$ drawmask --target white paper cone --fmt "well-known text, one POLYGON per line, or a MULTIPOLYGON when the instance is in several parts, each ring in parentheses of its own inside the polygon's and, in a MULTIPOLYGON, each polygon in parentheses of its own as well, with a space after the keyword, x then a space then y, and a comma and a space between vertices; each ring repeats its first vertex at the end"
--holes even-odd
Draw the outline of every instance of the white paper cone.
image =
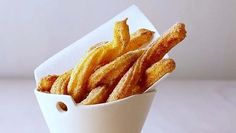
MULTIPOLYGON (((129 97, 124 99, 109 103, 94 105, 84 106, 86 105, 76 105, 72 98, 70 96, 49 94, 38 92, 35 88, 35 94, 41 109, 44 117, 49 128, 52 133, 137 133, 141 131, 143 125, 155 94, 155 87, 157 83, 150 87, 146 93, 129 97), (68 111, 64 112, 57 108, 57 102, 62 102, 66 104, 68 108, 68 111)), ((35 76, 36 84, 44 76, 51 74, 60 74, 72 68, 75 64, 79 62, 81 58, 84 54, 92 45, 102 41, 107 41, 112 40, 113 32, 113 27, 116 21, 119 21, 128 18, 128 24, 130 28, 131 33, 141 28, 146 28, 155 32, 154 38, 156 39, 159 35, 156 29, 151 23, 144 15, 136 6, 132 6, 121 13, 84 37, 74 43, 53 56, 36 68, 34 72, 35 76)))
POLYGON ((53 95, 39 92, 35 90, 35 93, 43 114, 51 133, 138 133, 141 131, 153 99, 156 92, 152 92, 146 93, 141 95, 133 96, 114 102, 102 104, 85 106, 87 105, 76 105, 73 101, 70 96, 57 95, 53 95), (67 111, 61 111, 57 106, 57 102, 62 102, 66 104, 68 109, 67 111))

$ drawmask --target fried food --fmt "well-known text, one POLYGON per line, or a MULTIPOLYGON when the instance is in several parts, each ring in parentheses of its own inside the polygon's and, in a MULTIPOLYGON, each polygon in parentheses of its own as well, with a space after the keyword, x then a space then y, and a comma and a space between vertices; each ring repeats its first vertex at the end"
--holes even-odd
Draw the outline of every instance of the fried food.
POLYGON ((164 55, 185 38, 186 34, 185 25, 181 23, 178 23, 173 26, 165 33, 156 40, 148 49, 135 63, 121 79, 109 97, 107 101, 109 102, 123 98, 127 97, 131 95, 132 95, 132 89, 136 87, 138 84, 141 78, 145 72, 148 67, 149 67, 156 62, 162 59, 164 55))
POLYGON ((135 86, 132 90, 131 95, 140 94, 141 94, 152 85, 157 81, 162 78, 165 74, 170 73, 175 69, 175 63, 173 59, 163 59, 158 62, 154 64, 146 70, 144 77, 143 76, 139 84, 135 86))
POLYGON ((141 94, 152 85, 157 81, 162 78, 165 74, 170 73, 175 69, 175 63, 173 59, 163 59, 158 62, 154 64, 146 70, 144 77, 141 80, 139 84, 135 86, 132 90, 131 95, 140 94, 141 94))
POLYGON ((66 72, 58 77, 53 84, 51 88, 50 93, 55 94, 65 94, 66 96, 67 92, 67 86, 70 79, 70 77, 72 70, 70 70, 66 72))
MULTIPOLYGON (((84 57, 72 70, 68 71, 61 75, 49 75, 41 79, 38 85, 38 90, 40 91, 49 92, 53 94, 69 95, 74 99, 76 103, 84 104, 85 105, 96 104, 113 101, 127 97, 131 95, 140 94, 144 92, 152 85, 166 74, 172 72, 175 68, 175 63, 173 59, 162 59, 169 51, 186 37, 185 25, 181 23, 178 23, 174 25, 166 32, 150 45, 144 48, 152 39, 154 32, 147 29, 140 29, 131 35, 129 33, 129 27, 127 24, 127 19, 116 22, 113 31, 113 38, 111 42, 100 42, 89 49, 84 57)), ((67 106, 60 103, 58 104, 62 109, 67 110, 67 106)))
POLYGON ((141 85, 137 85, 133 87, 135 88, 132 89, 131 95, 139 94, 143 93, 144 87, 141 85))
POLYGON ((101 67, 93 73, 90 77, 88 81, 88 88, 91 90, 97 86, 102 85, 110 85, 121 78, 125 73, 141 55, 144 51, 144 49, 138 49, 140 50, 131 51, 117 58, 113 61, 101 67))
MULTIPOLYGON (((126 46, 124 54, 125 52, 126 54, 126 52, 138 49, 138 48, 146 46, 146 44, 147 44, 152 40, 154 32, 147 29, 145 29, 143 28, 138 30, 132 34, 131 35, 129 44, 126 46)), ((96 48, 101 46, 101 44, 97 44, 93 46, 88 50, 90 51, 96 48)))
POLYGON ((129 51, 134 50, 145 44, 147 44, 152 39, 153 33, 154 32, 144 29, 138 30, 132 37, 130 41, 129 29, 128 25, 126 23, 127 19, 125 19, 125 20, 117 22, 115 25, 114 30, 114 38, 112 42, 105 43, 99 44, 94 48, 90 51, 88 53, 81 63, 76 66, 73 70, 71 76, 71 78, 68 85, 68 93, 74 98, 76 102, 80 102, 84 97, 83 97, 87 90, 86 86, 88 79, 93 72, 100 67, 112 61, 119 56, 129 51))
POLYGON ((89 48, 88 52, 94 50, 96 48, 100 47, 104 44, 110 43, 108 42, 110 41, 105 41, 102 43, 98 43, 94 45, 89 48))
POLYGON ((46 92, 50 92, 50 90, 53 84, 58 77, 57 75, 49 75, 45 77, 44 77, 39 81, 38 86, 39 87, 37 87, 39 91, 46 92))
POLYGON ((166 74, 169 73, 170 73, 174 70, 176 66, 174 60, 172 59, 163 59, 158 62, 154 64, 146 70, 145 74, 144 83, 143 82, 144 86, 144 91, 152 85, 166 74))
POLYGON ((82 61, 82 62, 77 65, 76 66, 73 70, 71 76, 68 86, 68 93, 73 97, 76 102, 80 102, 84 97, 87 92, 86 85, 87 81, 90 76, 95 70, 96 68, 102 64, 108 63, 118 56, 121 55, 125 48, 129 42, 130 38, 128 25, 126 23, 127 19, 125 19, 125 20, 117 22, 115 25, 114 30, 114 38, 112 42, 104 44, 90 51, 82 61))
POLYGON ((131 35, 131 39, 129 43, 125 49, 125 53, 129 51, 135 50, 141 47, 147 46, 145 45, 147 44, 152 40, 154 32, 147 29, 140 29, 131 35))
POLYGON ((86 105, 97 104, 106 102, 107 99, 110 93, 109 93, 110 91, 108 87, 104 86, 100 86, 92 90, 86 98, 87 99, 85 99, 80 103, 86 105))

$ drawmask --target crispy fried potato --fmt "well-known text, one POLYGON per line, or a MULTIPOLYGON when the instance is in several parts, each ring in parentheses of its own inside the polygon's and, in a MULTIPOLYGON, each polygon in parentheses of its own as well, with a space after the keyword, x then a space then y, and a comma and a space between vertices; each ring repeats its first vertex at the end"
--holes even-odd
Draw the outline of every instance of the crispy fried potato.
POLYGON ((156 62, 162 59, 165 54, 173 48, 173 47, 184 39, 186 35, 185 25, 181 23, 178 23, 173 26, 165 33, 156 40, 148 49, 135 63, 129 70, 121 79, 109 97, 107 101, 109 102, 123 98, 127 97, 131 95, 132 95, 132 89, 136 87, 140 81, 141 77, 145 73, 146 69, 156 62))
POLYGON ((144 49, 138 49, 140 50, 131 51, 117 58, 113 61, 101 67, 93 73, 90 77, 88 81, 88 88, 91 90, 97 86, 102 85, 110 85, 114 83, 115 81, 119 80, 132 65, 137 59, 137 58, 141 56, 141 55, 144 51, 144 49))
POLYGON ((144 87, 145 85, 144 91, 152 85, 166 74, 169 73, 170 73, 174 70, 176 66, 174 60, 172 59, 163 59, 158 62, 154 64, 146 70, 145 75, 145 77, 143 81, 144 81, 144 87))
POLYGON ((135 88, 132 89, 131 95, 140 94, 142 94, 144 89, 145 88, 141 85, 137 85, 133 87, 135 88))
POLYGON ((109 43, 109 41, 105 41, 102 43, 98 43, 94 45, 89 48, 88 52, 94 50, 95 48, 102 47, 103 44, 105 44, 109 43))
POLYGON ((102 64, 107 63, 113 60, 117 57, 122 53, 129 42, 130 38, 128 25, 126 23, 127 19, 125 19, 125 20, 117 22, 115 25, 114 30, 114 38, 112 42, 106 44, 96 48, 90 51, 82 61, 82 62, 77 65, 76 66, 73 70, 71 76, 71 78, 68 85, 68 93, 73 97, 76 102, 80 102, 84 97, 87 92, 86 85, 87 81, 90 76, 95 70, 96 68, 102 64))
POLYGON ((50 93, 55 94, 67 94, 67 87, 70 77, 72 70, 70 70, 68 71, 63 74, 59 76, 53 84, 51 88, 50 93))
POLYGON ((135 50, 141 47, 147 46, 145 45, 147 44, 152 40, 154 32, 147 29, 140 29, 131 35, 131 39, 129 43, 125 49, 125 53, 129 51, 135 50))
POLYGON ((86 105, 97 104, 106 102, 107 98, 108 98, 109 94, 110 91, 108 87, 104 86, 100 86, 92 90, 86 98, 87 99, 85 99, 80 103, 86 105))
POLYGON ((157 81, 162 78, 165 74, 170 73, 175 69, 175 63, 173 59, 163 59, 158 62, 154 64, 146 70, 145 75, 142 80, 140 84, 135 86, 132 90, 132 94, 130 95, 141 94, 152 85, 157 81))
MULTIPOLYGON (((154 32, 147 29, 140 29, 138 30, 132 34, 131 35, 129 44, 126 46, 124 54, 125 52, 126 54, 126 52, 138 49, 138 48, 146 46, 146 44, 147 44, 152 40, 154 32)), ((93 46, 88 50, 90 51, 96 48, 101 46, 101 44, 97 44, 93 46)))
POLYGON ((38 84, 38 90, 44 92, 50 92, 50 90, 53 84, 58 77, 57 75, 49 75, 47 76, 42 78, 38 84))

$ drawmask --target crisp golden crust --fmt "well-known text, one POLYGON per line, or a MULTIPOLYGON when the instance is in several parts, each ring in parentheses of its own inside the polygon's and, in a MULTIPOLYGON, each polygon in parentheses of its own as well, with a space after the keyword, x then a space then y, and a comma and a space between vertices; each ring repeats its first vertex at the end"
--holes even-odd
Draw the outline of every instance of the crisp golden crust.
POLYGON ((154 32, 146 29, 140 29, 131 35, 131 39, 129 43, 125 49, 125 53, 129 51, 132 51, 138 49, 138 48, 146 46, 146 44, 147 44, 152 40, 154 32))
MULTIPOLYGON (((149 43, 152 39, 154 32, 146 29, 140 29, 130 36, 129 33, 129 28, 127 24, 127 18, 126 20, 115 22, 113 40, 110 42, 101 42, 90 48, 84 58, 72 69, 59 76, 55 75, 49 75, 41 79, 38 85, 38 90, 55 94, 71 95, 76 103, 84 104, 85 105, 96 104, 113 101, 127 97, 131 95, 140 94, 144 92, 148 88, 166 74, 172 72, 175 68, 175 62, 171 59, 162 59, 167 52, 168 52, 186 37, 186 32, 184 24, 180 23, 174 25, 166 32, 150 45, 144 49, 139 49, 149 43)), ((67 110, 66 105, 60 105, 61 108, 67 110)))
POLYGON ((142 94, 144 89, 144 87, 140 85, 138 85, 134 86, 134 87, 131 91, 131 95, 140 94, 142 94))
POLYGON ((57 75, 49 75, 44 77, 39 81, 38 86, 38 90, 44 92, 50 92, 50 90, 53 84, 58 77, 57 75))
MULTIPOLYGON (((127 45, 124 51, 125 54, 126 52, 138 49, 138 48, 146 46, 146 44, 147 44, 152 40, 154 32, 147 29, 143 29, 143 28, 138 30, 132 34, 131 35, 129 44, 127 45)), ((90 51, 96 48, 101 46, 101 44, 97 44, 95 45, 91 47, 90 47, 89 51, 90 51)))
POLYGON ((76 102, 80 102, 84 97, 84 96, 87 92, 86 91, 86 84, 87 80, 89 77, 94 71, 94 69, 100 64, 98 64, 101 59, 103 55, 103 49, 107 49, 106 50, 109 48, 108 45, 103 45, 104 47, 97 48, 89 52, 86 57, 82 59, 82 62, 75 66, 71 74, 70 81, 69 81, 67 90, 69 95, 70 94, 73 97, 76 102))
POLYGON ((113 60, 118 56, 121 55, 125 48, 129 42, 130 37, 129 36, 129 29, 127 24, 126 23, 127 19, 125 19, 125 20, 117 22, 115 25, 114 30, 114 38, 112 42, 106 44, 96 48, 90 51, 82 61, 82 62, 77 65, 73 70, 71 76, 71 78, 68 85, 68 93, 73 97, 76 102, 80 102, 84 98, 84 94, 88 92, 85 91, 87 91, 86 87, 87 81, 90 76, 95 70, 96 68, 102 64, 105 64, 113 60))
POLYGON ((169 30, 162 35, 154 42, 153 42, 151 46, 143 56, 140 60, 144 60, 141 62, 145 62, 143 64, 146 68, 150 66, 156 62, 162 59, 166 53, 170 52, 169 51, 186 37, 186 33, 185 26, 183 23, 178 23, 174 25, 169 29, 169 30), (148 65, 145 65, 146 64, 148 65))
POLYGON ((136 87, 138 84, 142 76, 148 67, 149 67, 156 62, 162 59, 165 54, 173 48, 173 47, 184 39, 186 35, 186 32, 184 24, 178 23, 173 26, 165 33, 154 42, 148 49, 135 63, 129 70, 121 79, 111 94, 108 99, 108 102, 116 100, 127 97, 131 95, 132 95, 132 89, 136 87))
POLYGON ((91 51, 96 48, 101 47, 102 47, 103 44, 105 44, 109 43, 109 41, 105 41, 101 43, 98 43, 94 45, 89 48, 88 52, 91 51))
MULTIPOLYGON (((119 53, 122 53, 128 44, 130 40, 129 27, 127 24, 127 19, 128 21, 127 17, 126 19, 122 21, 118 21, 115 23, 114 30, 114 36, 112 44, 112 46, 118 48, 122 48, 119 51, 119 53)), ((116 55, 115 56, 116 58, 116 55)))
POLYGON ((163 59, 158 62, 154 64, 146 70, 144 80, 143 78, 144 91, 152 85, 166 74, 169 73, 170 73, 174 70, 176 66, 174 60, 172 59, 163 59))
POLYGON ((53 84, 51 88, 50 93, 55 94, 67 94, 67 86, 70 79, 70 77, 72 70, 70 70, 68 71, 63 74, 59 76, 53 84))
POLYGON ((88 88, 91 90, 97 86, 102 85, 110 85, 114 83, 115 81, 119 80, 132 65, 137 59, 137 58, 141 56, 141 55, 144 51, 144 49, 138 49, 140 50, 131 51, 117 58, 113 61, 101 67, 93 73, 90 77, 88 81, 88 88))
POLYGON ((131 91, 131 95, 140 94, 142 93, 157 81, 165 75, 165 74, 170 73, 175 69, 175 63, 173 59, 163 59, 158 62, 154 64, 146 70, 144 77, 143 76, 139 84, 135 86, 134 87, 131 91))
POLYGON ((100 86, 92 90, 86 98, 87 99, 85 99, 80 103, 86 105, 97 104, 106 102, 107 99, 109 95, 110 91, 108 87, 104 86, 100 86))

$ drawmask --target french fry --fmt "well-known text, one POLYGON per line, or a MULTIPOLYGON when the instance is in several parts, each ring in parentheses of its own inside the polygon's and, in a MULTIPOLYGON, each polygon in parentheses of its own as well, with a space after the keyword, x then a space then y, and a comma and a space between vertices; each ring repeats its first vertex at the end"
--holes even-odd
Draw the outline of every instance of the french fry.
POLYGON ((173 26, 165 33, 156 40, 148 49, 135 63, 129 70, 121 79, 109 97, 107 101, 109 102, 123 98, 127 97, 131 95, 132 95, 132 89, 136 87, 138 84, 140 80, 142 75, 145 73, 146 69, 156 62, 162 59, 167 52, 171 50, 171 49, 185 38, 186 34, 185 25, 181 23, 178 23, 173 26))
POLYGON ((131 39, 129 43, 125 49, 125 53, 129 51, 132 51, 145 46, 152 40, 154 32, 147 29, 140 29, 131 35, 131 39))
POLYGON ((129 51, 134 50, 145 44, 147 44, 152 39, 153 33, 154 32, 144 29, 142 29, 138 30, 132 37, 130 41, 129 30, 128 26, 126 23, 127 19, 125 19, 125 20, 117 22, 115 25, 114 30, 114 37, 113 41, 105 44, 98 44, 97 47, 93 48, 84 59, 82 62, 75 67, 72 73, 71 78, 68 85, 68 93, 74 98, 76 102, 80 102, 83 98, 83 95, 86 93, 87 89, 86 87, 87 81, 91 74, 97 69, 105 64, 106 64, 112 61, 119 56, 129 51))
POLYGON ((138 49, 140 50, 131 51, 117 58, 113 61, 101 67, 93 73, 90 77, 88 81, 88 88, 91 90, 97 86, 102 85, 107 85, 112 84, 116 81, 120 79, 131 66, 144 51, 144 49, 138 49))
MULTIPOLYGON (((132 34, 131 35, 129 44, 126 46, 124 54, 125 52, 126 54, 126 52, 138 49, 138 48, 146 46, 146 44, 147 44, 152 40, 154 32, 147 29, 143 29, 143 28, 138 30, 132 34)), ((93 46, 88 50, 90 51, 98 47, 102 46, 101 44, 97 44, 93 46)))
POLYGON ((144 83, 143 82, 145 89, 144 87, 144 91, 152 85, 157 81, 162 78, 165 74, 170 73, 174 70, 176 66, 174 60, 172 59, 163 59, 158 62, 154 64, 146 70, 144 80, 143 79, 144 83))
POLYGON ((132 89, 131 95, 140 94, 141 94, 152 85, 164 76, 165 74, 170 73, 175 69, 175 63, 173 59, 163 59, 158 62, 154 64, 146 70, 144 77, 140 80, 142 81, 132 89))
POLYGON ((135 88, 132 89, 131 95, 139 94, 143 93, 144 87, 141 85, 137 85, 133 87, 135 88))
POLYGON ((96 48, 90 51, 82 61, 82 62, 75 66, 75 67, 72 72, 70 80, 68 86, 68 93, 73 97, 76 102, 78 102, 82 101, 84 97, 87 92, 86 85, 87 81, 90 76, 95 70, 96 68, 102 64, 107 63, 111 61, 115 58, 120 55, 125 48, 129 42, 130 38, 128 25, 126 23, 127 19, 125 19, 125 20, 117 22, 115 25, 114 30, 114 38, 112 42, 106 44, 96 48))
POLYGON ((105 41, 102 43, 98 43, 90 47, 88 51, 89 52, 99 47, 101 47, 105 44, 109 43, 109 41, 105 41))
POLYGON ((70 77, 72 70, 70 70, 66 72, 58 77, 53 84, 51 88, 50 93, 55 94, 65 94, 66 96, 67 92, 67 87, 70 77))
MULTIPOLYGON (((114 101, 120 99, 133 95, 142 93, 166 74, 172 72, 175 68, 175 63, 173 59, 162 59, 169 51, 186 37, 185 25, 181 23, 178 23, 174 25, 166 32, 150 45, 145 48, 141 48, 148 44, 152 39, 154 32, 147 29, 140 29, 131 35, 129 33, 129 28, 127 24, 127 19, 115 23, 113 39, 111 42, 101 42, 90 48, 84 58, 72 69, 60 75, 49 75, 41 79, 38 85, 38 91, 49 92, 53 94, 70 95, 75 101, 77 103, 88 105, 114 101)), ((67 106, 60 103, 60 106, 63 110, 67 110, 67 106)))
POLYGON ((37 87, 39 91, 46 92, 50 92, 50 90, 53 84, 58 77, 57 75, 49 75, 44 77, 39 81, 38 86, 39 87, 37 87))
POLYGON ((109 95, 110 90, 108 89, 111 89, 105 86, 100 86, 92 90, 86 98, 87 99, 85 99, 80 103, 86 105, 97 104, 106 102, 107 99, 109 95))

